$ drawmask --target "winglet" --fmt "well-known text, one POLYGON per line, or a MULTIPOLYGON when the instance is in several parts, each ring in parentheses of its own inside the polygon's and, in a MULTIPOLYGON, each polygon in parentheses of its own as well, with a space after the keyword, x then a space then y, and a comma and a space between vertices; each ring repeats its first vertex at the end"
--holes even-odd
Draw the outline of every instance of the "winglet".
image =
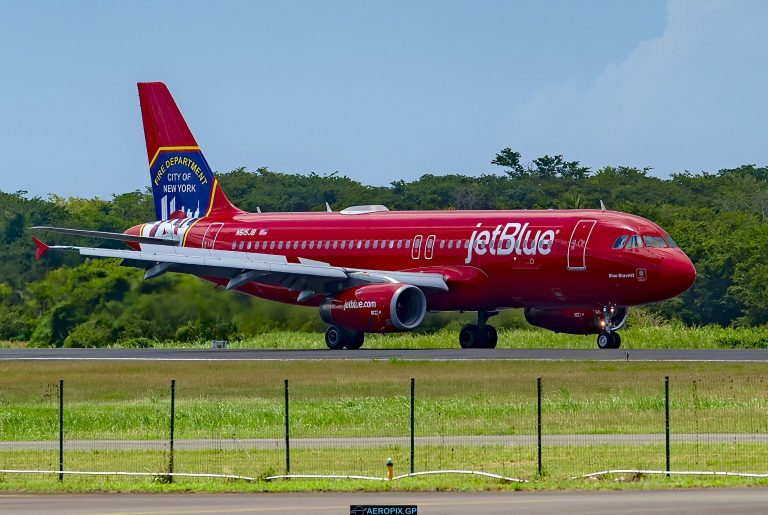
POLYGON ((39 260, 46 252, 50 247, 38 238, 32 235, 32 239, 36 245, 36 260, 39 260))

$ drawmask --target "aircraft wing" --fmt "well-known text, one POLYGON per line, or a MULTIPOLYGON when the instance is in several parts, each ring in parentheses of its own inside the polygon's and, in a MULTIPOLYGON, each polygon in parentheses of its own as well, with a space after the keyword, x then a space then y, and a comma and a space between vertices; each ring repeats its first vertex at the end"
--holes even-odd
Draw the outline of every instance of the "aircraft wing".
POLYGON ((258 253, 194 248, 142 243, 139 251, 70 246, 48 246, 38 239, 33 238, 38 247, 38 258, 49 249, 76 251, 87 257, 123 259, 123 265, 145 269, 145 278, 152 278, 169 271, 192 274, 205 277, 227 279, 227 289, 234 289, 251 282, 283 287, 300 292, 297 301, 301 302, 313 296, 332 294, 350 287, 374 283, 406 283, 428 290, 449 291, 444 275, 436 273, 409 272, 357 269, 333 266, 328 263, 302 258, 290 262, 286 256, 258 253))

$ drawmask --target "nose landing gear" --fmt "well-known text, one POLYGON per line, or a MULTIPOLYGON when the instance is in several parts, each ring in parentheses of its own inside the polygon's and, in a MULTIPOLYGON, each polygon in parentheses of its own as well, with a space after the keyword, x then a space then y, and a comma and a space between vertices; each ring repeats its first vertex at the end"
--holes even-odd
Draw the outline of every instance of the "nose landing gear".
POLYGON ((597 344, 600 349, 618 349, 621 344, 621 340, 620 335, 616 332, 603 331, 598 335, 597 340, 597 344))
POLYGON ((497 311, 478 311, 478 324, 466 324, 461 330, 459 336, 459 343, 462 348, 495 348, 498 340, 498 333, 494 326, 487 324, 488 318, 497 314, 497 311))
POLYGON ((627 312, 626 308, 618 308, 615 306, 611 305, 603 308, 603 324, 604 330, 597 336, 597 344, 600 349, 618 349, 621 344, 621 338, 616 331, 623 326, 626 321, 627 316, 627 312))

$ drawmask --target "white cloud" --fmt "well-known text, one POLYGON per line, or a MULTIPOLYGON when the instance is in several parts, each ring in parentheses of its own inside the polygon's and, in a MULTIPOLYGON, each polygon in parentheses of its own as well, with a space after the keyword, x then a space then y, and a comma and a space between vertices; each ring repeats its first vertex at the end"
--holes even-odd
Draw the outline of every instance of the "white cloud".
POLYGON ((623 62, 606 67, 587 87, 580 88, 571 84, 560 84, 539 91, 512 112, 510 144, 528 158, 560 153, 596 168, 607 165, 653 166, 657 175, 684 170, 715 170, 747 163, 768 164, 768 135, 766 128, 768 99, 768 1, 670 0, 667 7, 667 25, 661 37, 639 43, 623 62))

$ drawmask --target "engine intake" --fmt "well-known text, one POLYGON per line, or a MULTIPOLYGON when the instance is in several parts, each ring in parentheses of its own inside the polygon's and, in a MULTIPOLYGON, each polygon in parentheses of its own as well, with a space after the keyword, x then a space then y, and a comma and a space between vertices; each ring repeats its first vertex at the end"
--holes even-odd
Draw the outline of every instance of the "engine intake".
POLYGON ((320 306, 320 317, 328 323, 364 332, 388 332, 412 330, 422 322, 427 308, 426 299, 422 291, 416 286, 398 283, 374 284, 348 289, 331 298, 325 300, 320 306))

